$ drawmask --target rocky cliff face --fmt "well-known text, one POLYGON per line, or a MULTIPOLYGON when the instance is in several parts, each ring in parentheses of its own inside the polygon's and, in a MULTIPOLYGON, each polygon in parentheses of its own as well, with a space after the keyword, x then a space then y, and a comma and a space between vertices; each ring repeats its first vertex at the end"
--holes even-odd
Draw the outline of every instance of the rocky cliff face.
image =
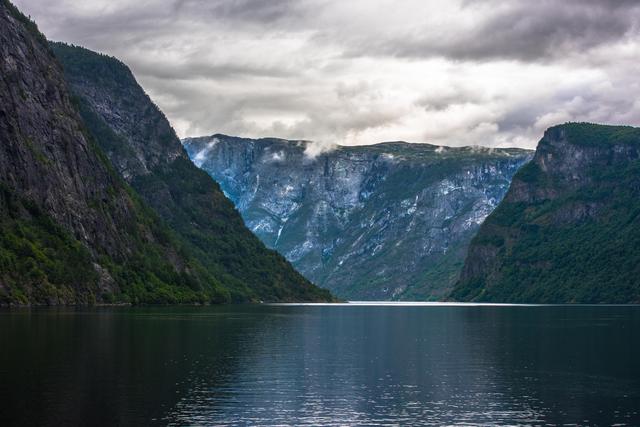
POLYGON ((571 123, 550 128, 539 143, 534 159, 517 173, 504 200, 485 222, 471 244, 461 277, 452 295, 454 299, 465 300, 503 302, 576 303, 617 303, 640 302, 640 186, 640 128, 571 123))
POLYGON ((197 301, 216 297, 214 286, 205 286, 207 277, 189 269, 191 259, 180 251, 170 236, 115 173, 100 150, 89 137, 68 93, 62 70, 50 51, 46 40, 34 24, 7 1, 1 0, 0 8, 0 304, 83 304, 95 302, 165 302, 168 296, 180 295, 179 301, 197 301))
POLYGON ((75 96, 81 114, 92 136, 120 174, 140 196, 169 226, 179 242, 224 289, 228 290, 232 301, 326 301, 332 298, 328 292, 317 288, 296 271, 280 254, 265 247, 245 226, 241 217, 210 176, 193 165, 166 118, 138 84, 129 69, 117 59, 95 53, 82 48, 54 42, 51 47, 64 67, 65 75, 75 96))
POLYGON ((377 300, 406 300, 439 299, 449 292, 458 275, 468 243, 484 219, 501 200, 515 171, 530 158, 530 153, 522 150, 496 150, 436 147, 427 144, 387 143, 364 147, 344 147, 313 157, 304 154, 308 143, 273 139, 254 140, 215 135, 211 137, 187 139, 183 142, 192 160, 215 178, 243 215, 247 225, 268 245, 283 254, 308 278, 343 298, 377 300))

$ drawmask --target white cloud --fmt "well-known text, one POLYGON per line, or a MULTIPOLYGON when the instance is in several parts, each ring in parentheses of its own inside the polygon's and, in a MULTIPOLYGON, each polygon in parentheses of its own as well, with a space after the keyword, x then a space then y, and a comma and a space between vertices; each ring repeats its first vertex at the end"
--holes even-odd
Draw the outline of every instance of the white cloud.
POLYGON ((119 57, 130 66, 140 82, 169 118, 181 137, 218 133, 254 137, 270 136, 317 141, 309 153, 337 144, 369 144, 390 139, 446 145, 534 146, 545 127, 567 119, 640 125, 640 84, 635 80, 640 71, 640 9, 636 1, 605 2, 594 0, 539 1, 534 3, 523 0, 448 1, 334 0, 208 0, 144 0, 133 2, 122 0, 15 0, 18 7, 35 18, 48 38, 75 43, 119 57))
POLYGON ((215 146, 219 141, 217 138, 212 138, 210 142, 206 143, 208 144, 194 156, 194 163, 199 167, 203 166, 202 165, 206 160, 209 153, 215 146))

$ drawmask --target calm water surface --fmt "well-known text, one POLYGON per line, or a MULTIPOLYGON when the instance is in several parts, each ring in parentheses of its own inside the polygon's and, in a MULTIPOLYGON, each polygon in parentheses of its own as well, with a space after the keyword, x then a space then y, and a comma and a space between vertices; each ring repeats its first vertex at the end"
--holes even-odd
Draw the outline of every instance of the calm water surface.
POLYGON ((237 306, 190 308, 121 308, 0 311, 0 425, 146 425, 151 424, 200 425, 508 425, 519 424, 640 425, 640 307, 581 306, 338 306, 237 306))

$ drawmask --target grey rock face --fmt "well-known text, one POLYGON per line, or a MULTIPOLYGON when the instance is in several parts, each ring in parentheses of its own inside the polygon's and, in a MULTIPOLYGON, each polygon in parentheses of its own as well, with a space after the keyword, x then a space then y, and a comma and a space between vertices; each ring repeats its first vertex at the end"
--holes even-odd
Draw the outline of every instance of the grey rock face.
POLYGON ((193 164, 167 119, 136 81, 128 67, 117 59, 96 53, 83 48, 53 42, 52 49, 63 66, 65 75, 89 132, 119 173, 153 211, 169 226, 184 249, 189 251, 210 274, 211 281, 228 290, 231 301, 326 301, 332 298, 329 293, 314 286, 294 269, 281 255, 269 249, 247 229, 233 204, 224 196, 217 183, 193 164))
POLYGON ((2 261, 0 265, 0 304, 86 304, 119 293, 124 282, 116 282, 112 276, 115 265, 122 267, 144 249, 155 248, 168 262, 167 269, 179 269, 183 260, 176 256, 173 248, 160 245, 157 230, 141 220, 141 208, 131 196, 123 182, 116 176, 98 148, 86 136, 85 129, 68 92, 62 69, 53 56, 44 37, 33 23, 8 2, 0 1, 0 233, 2 261))
POLYGON ((70 101, 62 71, 50 52, 42 36, 28 29, 4 4, 0 4, 0 130, 0 183, 12 191, 33 202, 90 248, 99 247, 113 257, 125 257, 130 242, 116 231, 134 218, 128 195, 84 137, 78 116, 70 101), (110 210, 95 208, 108 203, 110 210))
POLYGON ((446 148, 429 145, 394 142, 362 147, 343 147, 312 157, 304 153, 308 143, 273 139, 254 140, 216 135, 209 137, 187 139, 182 142, 193 161, 212 176, 236 205, 248 225, 266 244, 282 253, 308 278, 343 298, 369 300, 436 300, 447 294, 458 276, 469 241, 484 219, 502 199, 513 175, 531 156, 529 151, 508 149, 446 148))

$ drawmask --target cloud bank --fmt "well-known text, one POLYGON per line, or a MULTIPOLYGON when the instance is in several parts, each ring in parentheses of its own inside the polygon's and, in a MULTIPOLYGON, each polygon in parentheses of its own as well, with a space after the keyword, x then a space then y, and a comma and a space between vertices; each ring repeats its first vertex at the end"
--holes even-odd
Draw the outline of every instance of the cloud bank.
POLYGON ((621 0, 537 0, 472 1, 386 0, 138 0, 14 0, 18 7, 32 16, 50 39, 66 41, 119 57, 131 67, 136 77, 168 116, 181 137, 220 133, 252 137, 268 136, 319 141, 325 144, 368 144, 386 140, 403 140, 456 146, 469 144, 534 147, 546 126, 570 120, 640 125, 640 2, 621 0))

